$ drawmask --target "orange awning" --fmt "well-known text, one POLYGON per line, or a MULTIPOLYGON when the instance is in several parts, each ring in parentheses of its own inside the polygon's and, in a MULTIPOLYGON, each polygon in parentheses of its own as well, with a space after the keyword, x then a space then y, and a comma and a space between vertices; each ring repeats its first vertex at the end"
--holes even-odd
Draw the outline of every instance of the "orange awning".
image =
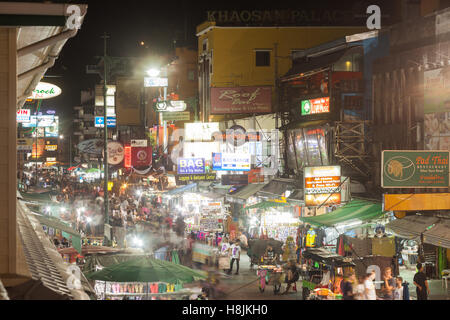
POLYGON ((439 210, 450 210, 450 193, 430 193, 426 194, 384 194, 384 211, 416 211, 439 210))

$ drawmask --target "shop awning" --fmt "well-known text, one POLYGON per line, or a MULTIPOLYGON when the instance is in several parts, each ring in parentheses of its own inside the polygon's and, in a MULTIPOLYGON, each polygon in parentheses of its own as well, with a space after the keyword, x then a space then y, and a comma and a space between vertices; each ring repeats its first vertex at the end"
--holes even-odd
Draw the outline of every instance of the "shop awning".
POLYGON ((386 228, 389 229, 393 232, 398 236, 402 238, 409 239, 414 239, 419 237, 423 233, 431 226, 435 225, 440 219, 434 217, 420 216, 414 216, 408 216, 402 219, 398 219, 391 222, 386 225, 386 228))
POLYGON ((279 197, 284 194, 287 190, 292 190, 299 189, 301 185, 296 185, 296 181, 291 179, 274 179, 271 181, 260 190, 259 193, 263 196, 272 196, 279 197))
POLYGON ((424 243, 426 243, 445 248, 450 249, 450 220, 443 220, 438 223, 431 229, 424 232, 424 243))
POLYGON ((288 203, 279 202, 271 201, 265 201, 245 208, 245 210, 257 209, 261 209, 265 210, 269 208, 281 207, 290 206, 290 204, 288 203))
POLYGON ((60 219, 55 218, 47 216, 40 215, 34 214, 34 216, 41 224, 54 229, 59 230, 68 235, 71 236, 71 239, 73 247, 76 250, 81 254, 82 250, 81 241, 81 235, 69 226, 61 221, 60 219))
POLYGON ((332 65, 340 60, 346 53, 350 49, 346 48, 345 49, 322 55, 315 57, 309 58, 301 62, 295 62, 294 60, 294 65, 282 79, 282 81, 286 81, 300 76, 316 70, 324 70, 328 68, 332 65))
POLYGON ((265 184, 250 184, 246 186, 245 186, 239 190, 232 193, 227 194, 227 197, 230 197, 243 200, 246 200, 257 193, 267 185, 265 184))
POLYGON ((321 226, 325 226, 329 227, 346 222, 350 222, 353 220, 368 221, 377 218, 383 214, 382 205, 378 202, 359 199, 354 199, 346 205, 330 213, 318 216, 312 217, 300 217, 300 220, 304 222, 312 225, 321 226))
POLYGON ((171 190, 163 194, 162 196, 172 196, 180 194, 191 190, 196 188, 197 187, 197 183, 192 183, 194 184, 191 184, 181 187, 171 190))

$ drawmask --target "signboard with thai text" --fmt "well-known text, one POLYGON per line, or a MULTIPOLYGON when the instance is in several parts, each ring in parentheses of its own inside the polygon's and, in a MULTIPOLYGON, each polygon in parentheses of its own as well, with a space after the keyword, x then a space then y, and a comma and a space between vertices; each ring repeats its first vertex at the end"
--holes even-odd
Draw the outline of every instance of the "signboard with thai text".
POLYGON ((265 86, 263 87, 244 87, 222 88, 211 88, 211 114, 247 114, 270 113, 272 112, 272 87, 265 86))
POLYGON ((304 172, 304 182, 305 204, 307 206, 317 206, 335 204, 340 204, 341 200, 341 166, 321 166, 319 167, 305 167, 304 172))
POLYGON ((328 113, 330 112, 330 98, 328 97, 323 97, 325 98, 321 98, 308 100, 301 101, 301 115, 304 116, 317 114, 328 113))
POLYGON ((382 156, 382 188, 449 188, 449 151, 413 151, 383 151, 382 156))

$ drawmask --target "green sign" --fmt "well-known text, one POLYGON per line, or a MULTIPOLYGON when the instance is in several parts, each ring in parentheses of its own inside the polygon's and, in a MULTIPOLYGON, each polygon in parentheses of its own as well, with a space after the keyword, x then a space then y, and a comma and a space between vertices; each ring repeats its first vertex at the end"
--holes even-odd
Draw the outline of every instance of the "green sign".
POLYGON ((306 100, 301 102, 301 114, 304 115, 310 115, 311 113, 311 105, 310 100, 306 100))
POLYGON ((384 151, 382 155, 382 188, 449 188, 449 156, 450 152, 446 151, 384 151))

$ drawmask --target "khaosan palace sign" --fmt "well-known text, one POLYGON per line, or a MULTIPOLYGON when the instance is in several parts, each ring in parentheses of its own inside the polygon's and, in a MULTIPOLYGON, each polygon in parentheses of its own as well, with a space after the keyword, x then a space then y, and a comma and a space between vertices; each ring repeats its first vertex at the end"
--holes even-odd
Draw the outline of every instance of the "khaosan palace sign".
POLYGON ((301 101, 301 115, 304 116, 317 114, 328 113, 330 112, 330 98, 328 97, 323 97, 325 98, 320 98, 308 100, 301 101))
POLYGON ((211 114, 245 114, 266 113, 270 113, 272 109, 272 87, 267 86, 263 87, 245 87, 223 88, 211 88, 211 114))

